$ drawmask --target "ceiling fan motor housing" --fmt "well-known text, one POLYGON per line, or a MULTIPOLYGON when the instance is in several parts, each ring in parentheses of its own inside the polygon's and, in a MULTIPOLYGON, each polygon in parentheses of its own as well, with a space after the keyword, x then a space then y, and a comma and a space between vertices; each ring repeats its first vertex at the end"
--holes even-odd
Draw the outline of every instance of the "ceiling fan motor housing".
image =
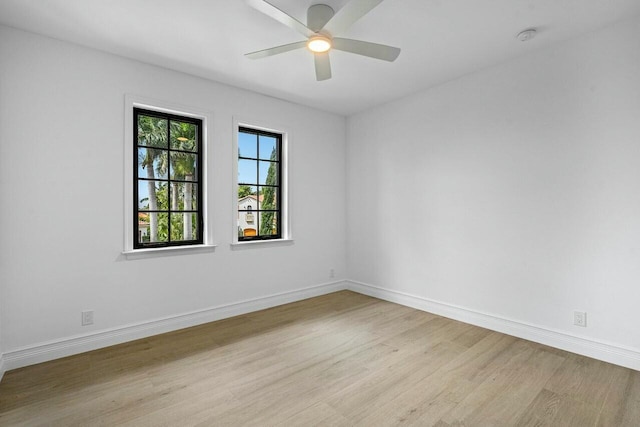
POLYGON ((307 27, 315 32, 319 32, 334 15, 334 10, 330 6, 323 4, 316 4, 309 7, 307 11, 307 27))

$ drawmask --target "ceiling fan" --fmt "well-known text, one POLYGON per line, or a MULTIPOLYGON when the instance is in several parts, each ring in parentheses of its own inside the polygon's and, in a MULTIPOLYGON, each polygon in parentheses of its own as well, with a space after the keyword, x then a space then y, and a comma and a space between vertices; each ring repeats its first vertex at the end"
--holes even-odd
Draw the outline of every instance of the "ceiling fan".
POLYGON ((314 54, 316 77, 318 81, 326 80, 331 78, 331 69, 329 55, 329 50, 334 49, 344 51, 391 62, 395 60, 400 53, 401 49, 395 47, 357 40, 335 37, 333 36, 347 30, 351 25, 378 5, 384 0, 351 0, 336 13, 330 6, 323 4, 316 4, 309 7, 307 13, 307 26, 265 0, 247 0, 248 4, 259 11, 302 34, 308 39, 306 40, 245 54, 248 58, 257 59, 284 53, 293 50, 306 47, 314 54))

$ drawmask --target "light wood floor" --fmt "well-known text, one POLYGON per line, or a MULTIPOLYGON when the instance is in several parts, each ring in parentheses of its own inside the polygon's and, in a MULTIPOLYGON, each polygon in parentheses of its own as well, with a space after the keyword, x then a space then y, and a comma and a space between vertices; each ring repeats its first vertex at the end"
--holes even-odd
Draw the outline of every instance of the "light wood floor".
POLYGON ((0 384, 0 425, 208 426, 220 425, 291 426, 386 426, 390 425, 449 426, 640 426, 640 373, 405 307, 344 291, 279 307, 8 372, 0 384))

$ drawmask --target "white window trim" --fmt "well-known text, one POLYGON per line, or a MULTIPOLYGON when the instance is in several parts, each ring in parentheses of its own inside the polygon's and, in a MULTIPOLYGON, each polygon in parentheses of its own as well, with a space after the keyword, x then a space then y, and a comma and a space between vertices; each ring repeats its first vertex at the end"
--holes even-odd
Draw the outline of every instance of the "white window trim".
POLYGON ((213 121, 213 114, 203 109, 154 99, 131 94, 125 94, 124 117, 124 248, 122 252, 128 259, 134 259, 168 255, 172 254, 195 253, 213 251, 215 247, 213 238, 212 219, 209 214, 208 194, 212 188, 209 180, 212 164, 209 154, 210 150, 209 138, 213 121), (134 238, 135 232, 132 219, 134 209, 133 200, 133 143, 133 108, 142 108, 150 110, 196 118, 202 120, 203 131, 202 152, 202 169, 204 188, 203 188, 201 205, 203 210, 203 244, 171 247, 134 249, 134 238))
POLYGON ((291 153, 291 133, 285 126, 277 126, 257 120, 251 120, 244 118, 234 116, 232 130, 233 134, 232 143, 232 206, 233 210, 232 221, 232 238, 231 249, 238 249, 252 247, 266 247, 273 246, 288 245, 293 243, 291 228, 289 187, 289 177, 291 173, 291 169, 289 160, 291 153), (282 138, 281 155, 280 159, 281 165, 280 190, 282 199, 281 202, 281 221, 282 227, 280 239, 241 241, 238 240, 237 224, 238 206, 237 188, 238 184, 238 135, 240 127, 245 127, 275 133, 281 134, 282 138))

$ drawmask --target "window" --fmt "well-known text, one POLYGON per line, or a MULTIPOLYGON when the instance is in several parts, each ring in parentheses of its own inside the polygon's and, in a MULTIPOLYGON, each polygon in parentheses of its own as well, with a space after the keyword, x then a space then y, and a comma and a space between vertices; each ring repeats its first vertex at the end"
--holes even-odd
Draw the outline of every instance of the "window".
POLYGON ((133 108, 133 200, 133 224, 135 232, 133 245, 135 249, 203 244, 203 186, 202 167, 203 161, 202 150, 202 120, 194 118, 138 108, 133 108))
POLYGON ((238 241, 244 241, 278 239, 282 238, 282 184, 281 180, 282 172, 282 134, 244 127, 239 127, 238 136, 238 241))

